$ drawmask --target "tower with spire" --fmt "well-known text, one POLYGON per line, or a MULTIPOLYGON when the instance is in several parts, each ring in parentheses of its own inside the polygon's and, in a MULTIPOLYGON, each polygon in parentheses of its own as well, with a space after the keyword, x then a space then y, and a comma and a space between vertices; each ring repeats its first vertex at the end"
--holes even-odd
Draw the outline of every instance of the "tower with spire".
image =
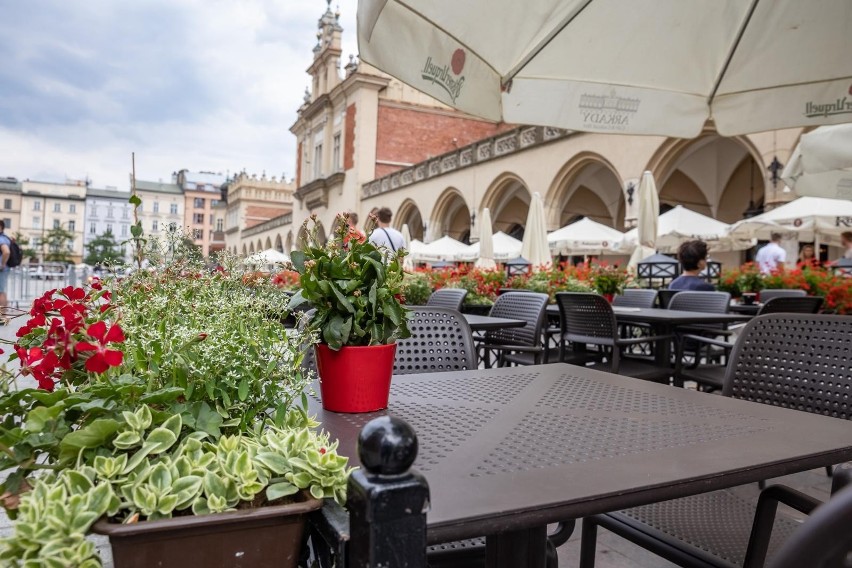
POLYGON ((308 71, 313 80, 311 100, 315 100, 319 97, 332 91, 341 81, 340 73, 341 37, 343 29, 340 25, 339 20, 340 15, 339 11, 332 12, 330 5, 332 0, 326 0, 327 8, 325 12, 318 21, 317 38, 317 43, 313 49, 314 59, 308 71))

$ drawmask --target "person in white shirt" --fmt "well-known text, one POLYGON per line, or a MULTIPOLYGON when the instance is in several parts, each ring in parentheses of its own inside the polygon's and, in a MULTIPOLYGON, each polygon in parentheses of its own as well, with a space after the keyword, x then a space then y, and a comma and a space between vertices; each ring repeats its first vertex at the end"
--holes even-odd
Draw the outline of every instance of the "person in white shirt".
POLYGON ((768 274, 783 267, 786 260, 786 251, 779 245, 783 236, 779 233, 771 233, 771 242, 759 249, 755 257, 755 261, 763 274, 768 274))
POLYGON ((843 258, 848 259, 852 259, 852 231, 846 231, 841 234, 841 243, 845 250, 843 258))
POLYGON ((389 225, 392 219, 392 212, 388 207, 382 207, 376 214, 378 224, 377 228, 372 231, 369 238, 369 242, 379 247, 383 247, 395 253, 399 250, 405 247, 404 239, 401 233, 389 225))

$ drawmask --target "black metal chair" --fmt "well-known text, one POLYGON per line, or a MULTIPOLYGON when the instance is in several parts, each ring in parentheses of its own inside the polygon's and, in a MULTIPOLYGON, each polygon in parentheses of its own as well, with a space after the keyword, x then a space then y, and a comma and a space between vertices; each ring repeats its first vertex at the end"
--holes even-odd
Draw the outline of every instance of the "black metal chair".
POLYGON ((455 309, 429 306, 413 308, 408 324, 411 337, 397 341, 396 351, 393 375, 469 370, 477 368, 476 353, 471 330, 465 318, 455 309))
POLYGON ((429 306, 449 308, 457 311, 461 311, 464 300, 468 292, 464 289, 458 288, 442 288, 433 292, 429 298, 426 305, 429 306))
POLYGON ((852 487, 846 487, 839 491, 833 487, 832 498, 825 504, 817 508, 810 517, 783 546, 770 564, 770 568, 798 568, 806 566, 813 568, 846 568, 850 566, 849 555, 852 550, 852 533, 849 529, 852 524, 852 487))
MULTIPOLYGON (((667 382, 672 369, 655 366, 650 361, 625 357, 622 352, 624 348, 638 344, 673 338, 673 336, 645 336, 638 338, 623 338, 619 336, 616 320, 612 307, 604 297, 593 293, 566 293, 556 293, 557 304, 560 310, 561 326, 560 361, 583 365, 637 378, 667 382), (590 360, 589 353, 583 349, 589 345, 596 346, 604 351, 609 362, 590 360), (566 349, 570 343, 571 352, 566 349)), ((599 359, 598 353, 592 355, 599 359)))
POLYGON ((530 292, 507 292, 497 297, 489 316, 526 321, 525 327, 505 328, 486 332, 482 338, 477 340, 479 350, 486 367, 490 367, 492 354, 497 356, 497 366, 503 367, 510 364, 527 365, 543 363, 545 351, 542 339, 542 330, 545 319, 545 310, 549 299, 548 295, 530 292))
POLYGON ((622 294, 616 295, 613 300, 612 306, 626 307, 655 308, 659 291, 651 289, 641 289, 629 288, 624 290, 622 294))
POLYGON ((763 303, 765 303, 773 299, 781 297, 802 297, 807 295, 806 290, 796 289, 765 289, 760 292, 760 298, 763 303))
MULTIPOLYGON (((716 390, 722 388, 727 368, 728 357, 735 344, 703 336, 688 334, 680 337, 676 358, 675 377, 675 385, 682 386, 684 381, 695 381, 703 390, 716 390), (698 345, 704 345, 723 350, 726 357, 685 367, 683 353, 685 344, 689 342, 698 345)), ((823 302, 822 297, 801 296, 797 297, 777 297, 770 300, 761 306, 757 315, 762 315, 774 313, 795 313, 814 314, 818 312, 823 302)))
MULTIPOLYGON (((581 568, 593 568, 597 526, 602 526, 679 565, 689 567, 761 567, 768 550, 769 557, 799 523, 782 513, 772 526, 778 501, 807 513, 818 505, 817 501, 791 489, 773 486, 763 492, 756 506, 726 490, 595 516, 584 520, 581 550, 581 568)), ((771 314, 757 317, 748 323, 736 342, 725 379, 723 395, 742 399, 852 420, 852 404, 847 397, 852 385, 852 354, 848 349, 848 339, 852 333, 852 318, 817 314, 771 314), (766 367, 766 360, 772 361, 771 374, 766 367)))
POLYGON ((658 294, 658 307, 662 309, 668 309, 671 299, 677 294, 681 292, 681 290, 660 289, 657 290, 658 294))

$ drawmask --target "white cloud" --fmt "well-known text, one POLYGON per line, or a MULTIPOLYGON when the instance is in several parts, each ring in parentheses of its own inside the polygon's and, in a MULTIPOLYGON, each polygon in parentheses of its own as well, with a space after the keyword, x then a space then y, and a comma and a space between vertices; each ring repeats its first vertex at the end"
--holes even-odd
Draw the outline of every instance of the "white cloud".
MULTIPOLYGON (((177 169, 247 172, 294 176, 295 140, 290 131, 309 78, 304 70, 311 64, 317 21, 326 7, 325 3, 294 0, 141 0, 137 2, 33 0, 4 6, 0 32, 0 146, 0 176, 57 180, 89 176, 95 185, 127 188, 131 151, 137 154, 137 176, 141 179, 166 179, 177 169)), ((355 0, 345 0, 340 7, 344 36, 344 62, 355 49, 355 0)))

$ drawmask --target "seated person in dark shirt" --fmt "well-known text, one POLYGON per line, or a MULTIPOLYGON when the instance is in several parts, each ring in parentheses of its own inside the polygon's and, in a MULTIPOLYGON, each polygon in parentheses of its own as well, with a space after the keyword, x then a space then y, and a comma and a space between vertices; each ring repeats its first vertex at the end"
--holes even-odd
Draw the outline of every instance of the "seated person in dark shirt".
POLYGON ((683 273, 669 284, 668 288, 674 290, 714 291, 716 287, 699 277, 700 272, 706 267, 708 250, 707 244, 699 240, 694 240, 682 243, 678 251, 678 258, 682 266, 683 273))

